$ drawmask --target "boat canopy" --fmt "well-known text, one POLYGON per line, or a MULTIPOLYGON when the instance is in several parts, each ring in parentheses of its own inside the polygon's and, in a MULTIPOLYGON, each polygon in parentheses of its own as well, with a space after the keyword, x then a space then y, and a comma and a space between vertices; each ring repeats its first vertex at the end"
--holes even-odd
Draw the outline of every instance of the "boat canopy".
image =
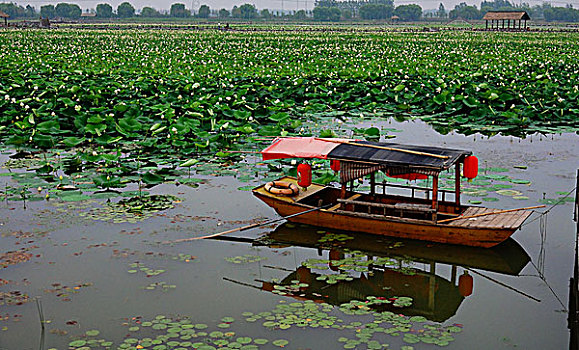
POLYGON ((278 138, 274 140, 272 144, 261 152, 263 160, 279 159, 286 158, 311 158, 326 159, 329 153, 343 142, 356 141, 349 139, 327 138, 329 139, 310 137, 287 137, 285 138, 278 138))
POLYGON ((462 162, 465 157, 473 153, 468 151, 446 148, 425 146, 407 145, 395 143, 372 142, 346 139, 329 139, 309 137, 289 137, 276 139, 272 144, 261 152, 264 160, 286 158, 313 158, 337 160, 341 161, 340 181, 345 182, 381 170, 391 175, 396 175, 414 173, 432 176, 436 176, 442 171, 448 169, 458 162, 462 162))

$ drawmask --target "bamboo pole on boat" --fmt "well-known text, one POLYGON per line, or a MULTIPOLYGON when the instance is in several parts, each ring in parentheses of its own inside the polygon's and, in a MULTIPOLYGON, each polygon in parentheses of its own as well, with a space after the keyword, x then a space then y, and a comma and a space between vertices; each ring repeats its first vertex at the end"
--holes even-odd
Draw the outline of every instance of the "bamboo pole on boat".
POLYGON ((464 268, 467 270, 473 273, 491 281, 501 286, 520 294, 532 300, 537 302, 541 302, 541 300, 521 291, 495 279, 469 268, 464 268))
POLYGON ((461 216, 454 218, 442 220, 441 220, 436 223, 442 223, 449 222, 462 219, 467 219, 479 217, 484 216, 499 214, 524 210, 527 210, 541 208, 545 207, 547 205, 540 205, 536 206, 528 207, 512 209, 496 211, 497 212, 490 212, 473 215, 467 216, 461 216))
POLYGON ((249 225, 233 229, 228 230, 213 234, 204 236, 187 238, 170 241, 165 241, 161 244, 170 244, 205 239, 212 238, 224 235, 230 233, 242 231, 258 227, 263 226, 277 222, 308 213, 322 209, 328 208, 334 204, 332 203, 326 205, 310 209, 300 212, 283 217, 249 225))
POLYGON ((247 283, 235 280, 227 277, 223 277, 223 280, 234 283, 240 285, 249 287, 257 289, 262 290, 262 288, 258 286, 257 286, 247 283))
POLYGON ((255 151, 251 151, 233 150, 225 150, 220 152, 227 153, 236 153, 253 154, 259 154, 262 152, 255 151))

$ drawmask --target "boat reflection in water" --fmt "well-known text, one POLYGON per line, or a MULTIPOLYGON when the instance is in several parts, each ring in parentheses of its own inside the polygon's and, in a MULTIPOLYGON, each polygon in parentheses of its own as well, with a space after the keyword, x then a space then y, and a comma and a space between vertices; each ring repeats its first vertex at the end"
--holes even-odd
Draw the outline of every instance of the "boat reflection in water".
POLYGON ((260 289, 303 300, 307 299, 337 305, 356 300, 364 300, 369 296, 389 299, 402 296, 413 298, 412 305, 401 310, 389 304, 377 306, 382 310, 398 310, 409 316, 423 316, 432 321, 441 322, 453 316, 464 299, 473 292, 473 280, 466 270, 481 270, 517 276, 530 260, 528 253, 515 241, 510 239, 492 248, 483 248, 447 245, 428 242, 403 240, 356 234, 355 238, 347 234, 326 232, 310 226, 285 223, 261 238, 254 244, 278 248, 296 246, 318 249, 319 259, 311 259, 301 262, 301 266, 293 270, 271 266, 265 266, 291 272, 278 282, 256 280, 261 283, 260 289))

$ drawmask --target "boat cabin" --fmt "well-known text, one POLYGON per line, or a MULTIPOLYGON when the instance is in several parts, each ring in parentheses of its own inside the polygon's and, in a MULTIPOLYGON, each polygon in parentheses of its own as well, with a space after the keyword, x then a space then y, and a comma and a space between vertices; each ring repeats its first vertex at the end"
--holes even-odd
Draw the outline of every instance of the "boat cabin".
MULTIPOLYGON (((264 159, 274 159, 295 157, 304 158, 315 158, 331 160, 333 169, 339 172, 341 187, 339 191, 328 187, 307 189, 303 192, 305 204, 319 206, 329 203, 336 203, 335 208, 363 213, 410 218, 435 220, 440 219, 439 215, 451 214, 453 217, 461 212, 460 190, 461 165, 467 159, 476 161, 472 156, 472 152, 446 148, 405 145, 394 143, 385 143, 338 139, 304 138, 284 138, 276 141, 262 152, 264 159), (431 178, 432 187, 423 187, 376 180, 378 171, 390 177, 412 180, 431 178), (454 167, 455 177, 455 187, 453 191, 438 189, 439 174, 454 167), (365 177, 370 176, 370 193, 354 193, 354 181, 365 177), (406 189, 408 196, 400 195, 400 189, 406 189)), ((476 177, 476 170, 469 168, 468 176, 476 177)), ((470 168, 477 165, 467 161, 470 168)))

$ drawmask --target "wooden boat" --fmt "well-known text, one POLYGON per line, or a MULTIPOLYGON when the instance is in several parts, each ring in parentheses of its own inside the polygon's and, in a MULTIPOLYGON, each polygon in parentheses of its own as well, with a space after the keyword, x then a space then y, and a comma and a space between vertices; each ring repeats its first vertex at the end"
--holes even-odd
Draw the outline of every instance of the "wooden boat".
MULTIPOLYGON (((301 174, 301 180, 289 176, 279 177, 278 182, 298 185, 300 191, 288 195, 267 191, 265 184, 253 189, 253 194, 284 217, 317 208, 321 209, 290 217, 289 221, 333 229, 460 245, 492 247, 507 239, 519 228, 532 212, 520 209, 502 210, 460 204, 460 191, 461 165, 470 160, 471 152, 453 149, 337 139, 323 139, 307 137, 277 138, 272 144, 261 152, 264 159, 295 158, 318 158, 339 161, 340 188, 307 182, 307 174, 301 174), (375 174, 380 171, 389 175, 410 179, 427 176, 431 178, 432 187, 405 186, 384 181, 377 184, 375 174), (450 170, 454 166, 455 191, 439 190, 438 180, 441 172, 450 170), (366 193, 354 192, 354 181, 369 175, 370 192, 366 193), (406 196, 400 192, 404 189, 410 193, 406 196)), ((476 176, 477 169, 465 168, 464 172, 471 177, 476 176)))

